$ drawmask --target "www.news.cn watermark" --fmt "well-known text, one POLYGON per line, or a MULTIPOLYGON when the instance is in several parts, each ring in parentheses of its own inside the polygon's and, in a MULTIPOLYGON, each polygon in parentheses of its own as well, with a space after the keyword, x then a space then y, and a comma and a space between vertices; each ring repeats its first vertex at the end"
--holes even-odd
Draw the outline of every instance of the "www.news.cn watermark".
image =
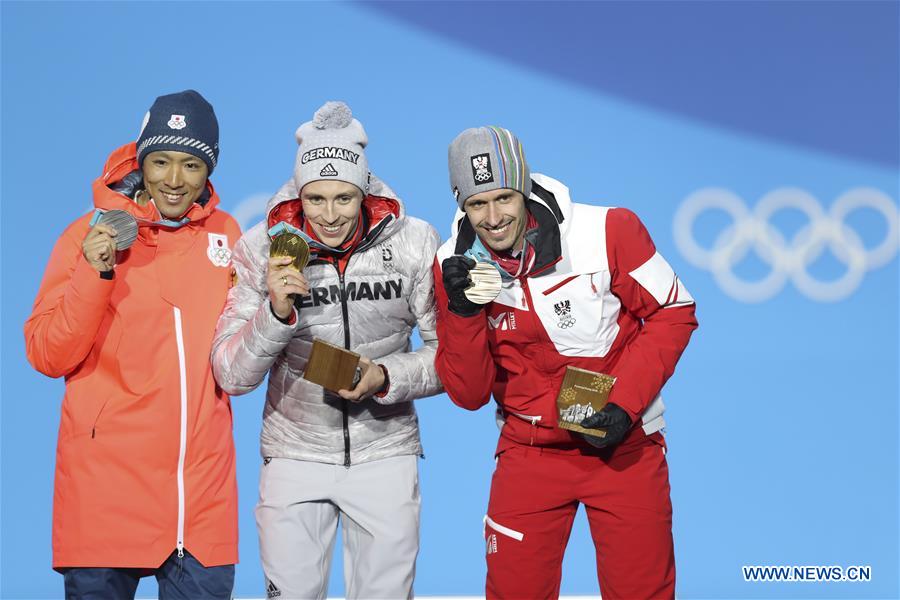
POLYGON ((842 567, 835 565, 746 565, 741 567, 744 580, 748 582, 866 582, 871 581, 871 565, 842 567))

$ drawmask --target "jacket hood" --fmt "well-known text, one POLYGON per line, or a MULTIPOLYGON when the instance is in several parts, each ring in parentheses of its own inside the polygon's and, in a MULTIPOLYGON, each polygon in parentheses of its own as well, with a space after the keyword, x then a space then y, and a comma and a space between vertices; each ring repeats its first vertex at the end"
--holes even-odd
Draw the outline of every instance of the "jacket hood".
MULTIPOLYGON (((526 239, 535 250, 535 262, 531 272, 535 274, 545 270, 561 259, 562 254, 561 245, 561 238, 568 226, 572 208, 572 204, 568 188, 559 181, 537 173, 532 173, 532 187, 530 196, 526 201, 526 207, 538 222, 538 227, 525 233, 526 239)), ((477 234, 462 209, 457 209, 451 230, 455 254, 463 254, 471 247, 477 234)))
MULTIPOLYGON (((369 186, 369 192, 363 201, 362 207, 368 227, 355 251, 361 251, 392 236, 400 229, 402 221, 406 218, 405 206, 392 189, 372 174, 369 186)), ((296 227, 301 228, 302 210, 297 186, 292 176, 267 203, 266 218, 267 229, 281 221, 285 221, 296 227)))
MULTIPOLYGON (((155 222, 164 218, 152 202, 140 207, 132 198, 112 188, 135 171, 140 171, 136 153, 136 144, 132 142, 115 149, 108 157, 101 176, 94 180, 92 187, 94 206, 99 209, 106 210, 118 209, 126 211, 138 219, 155 222)), ((184 216, 190 221, 186 226, 204 219, 214 212, 219 202, 219 198, 213 187, 211 182, 207 180, 207 190, 209 197, 205 204, 194 203, 184 216)), ((139 228, 139 237, 147 241, 155 240, 157 226, 141 224, 139 228)))

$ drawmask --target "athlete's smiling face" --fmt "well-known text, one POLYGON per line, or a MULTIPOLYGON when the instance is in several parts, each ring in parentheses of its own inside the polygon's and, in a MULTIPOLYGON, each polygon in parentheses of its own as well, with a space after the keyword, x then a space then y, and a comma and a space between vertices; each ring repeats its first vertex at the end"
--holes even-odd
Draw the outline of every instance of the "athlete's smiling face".
POLYGON ((496 252, 501 252, 521 249, 524 236, 527 219, 524 197, 520 192, 506 188, 501 188, 472 195, 464 202, 463 209, 476 232, 485 245, 496 252))
POLYGON ((362 191, 353 184, 334 180, 317 180, 304 185, 300 195, 304 216, 321 242, 332 247, 338 247, 355 231, 359 217, 363 196, 362 191))
POLYGON ((195 201, 199 199, 206 186, 208 174, 208 168, 205 162, 194 155, 182 152, 167 150, 148 153, 143 161, 142 168, 144 185, 163 217, 173 219, 183 216, 195 201))

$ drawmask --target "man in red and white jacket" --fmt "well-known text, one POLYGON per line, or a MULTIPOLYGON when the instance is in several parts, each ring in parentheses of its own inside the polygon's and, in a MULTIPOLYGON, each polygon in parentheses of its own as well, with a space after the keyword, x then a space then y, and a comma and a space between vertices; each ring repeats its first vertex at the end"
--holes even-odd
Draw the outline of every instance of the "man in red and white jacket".
POLYGON ((454 236, 439 249, 435 262, 438 346, 435 366, 448 394, 455 404, 474 411, 495 397, 502 423, 486 521, 487 598, 556 598, 559 593, 562 558, 578 505, 584 503, 596 549, 598 577, 603 598, 673 598, 675 589, 674 558, 661 391, 697 325, 694 300, 661 255, 638 217, 630 210, 572 203, 567 188, 555 179, 530 173, 520 142, 510 131, 496 127, 485 127, 463 131, 449 147, 450 184, 459 205, 454 236), (568 365, 615 376, 607 407, 582 420, 581 426, 598 430, 596 437, 559 429, 556 399, 568 365), (466 298, 474 255, 496 263, 504 280, 498 298, 483 306, 466 298))

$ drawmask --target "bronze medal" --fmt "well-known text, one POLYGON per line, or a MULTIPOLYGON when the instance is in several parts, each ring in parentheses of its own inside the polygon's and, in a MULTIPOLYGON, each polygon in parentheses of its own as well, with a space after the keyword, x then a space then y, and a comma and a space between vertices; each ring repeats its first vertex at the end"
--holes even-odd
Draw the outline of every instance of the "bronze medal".
POLYGON ((493 301, 499 295, 502 285, 502 280, 499 272, 496 267, 489 263, 480 261, 469 271, 469 276, 473 283, 464 292, 465 296, 472 302, 476 304, 486 304, 493 301))

